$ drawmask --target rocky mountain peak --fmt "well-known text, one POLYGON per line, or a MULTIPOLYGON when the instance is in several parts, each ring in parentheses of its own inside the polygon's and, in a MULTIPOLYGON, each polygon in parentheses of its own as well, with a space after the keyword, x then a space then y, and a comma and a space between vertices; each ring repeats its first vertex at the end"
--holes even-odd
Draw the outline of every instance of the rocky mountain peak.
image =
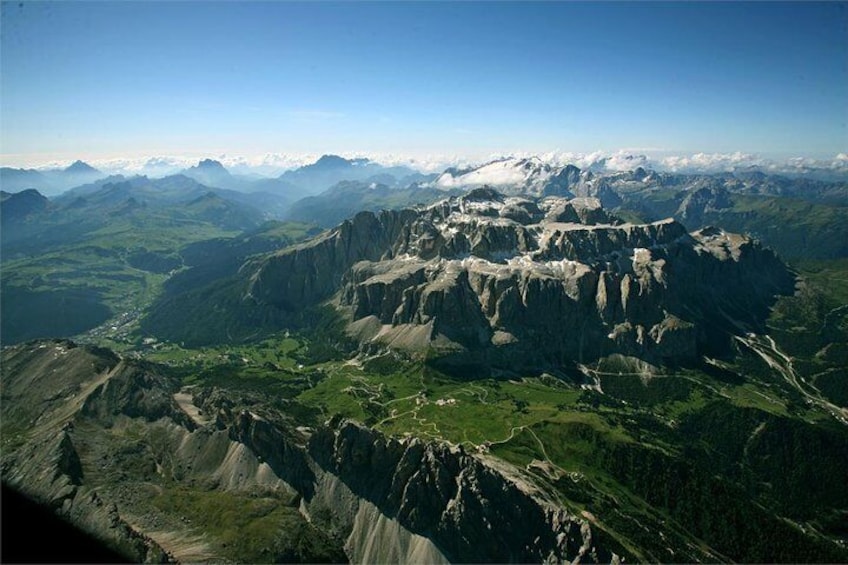
POLYGON ((75 174, 86 173, 100 173, 97 169, 80 160, 77 160, 69 166, 64 169, 64 173, 71 173, 75 174))
POLYGON ((224 188, 228 188, 234 186, 235 180, 228 170, 224 167, 222 163, 213 159, 202 159, 197 165, 183 171, 181 175, 189 178, 204 185, 224 188))
POLYGON ((471 190, 461 198, 464 202, 484 201, 503 202, 503 196, 493 188, 485 184, 483 187, 471 190))
POLYGON ((344 158, 337 155, 328 154, 320 157, 312 166, 317 169, 332 169, 350 167, 352 162, 344 158))
POLYGON ((216 160, 212 159, 202 159, 195 167, 191 168, 196 170, 215 171, 226 171, 226 170, 222 163, 216 160))
POLYGON ((0 211, 3 223, 22 220, 28 217, 42 212, 48 208, 49 204, 48 199, 35 189, 27 189, 16 193, 8 193, 4 192, 0 201, 0 211))
POLYGON ((254 266, 248 294, 254 299, 291 310, 333 297, 333 304, 349 318, 349 334, 367 348, 388 348, 444 360, 451 365, 482 367, 541 368, 554 361, 582 362, 617 352, 658 363, 690 359, 721 345, 720 333, 736 327, 759 325, 776 292, 791 291, 793 277, 773 254, 748 237, 712 230, 690 233, 673 218, 647 224, 629 224, 607 213, 596 198, 526 197, 504 195, 487 186, 460 197, 453 197, 421 209, 360 214, 315 240, 281 252, 254 266))

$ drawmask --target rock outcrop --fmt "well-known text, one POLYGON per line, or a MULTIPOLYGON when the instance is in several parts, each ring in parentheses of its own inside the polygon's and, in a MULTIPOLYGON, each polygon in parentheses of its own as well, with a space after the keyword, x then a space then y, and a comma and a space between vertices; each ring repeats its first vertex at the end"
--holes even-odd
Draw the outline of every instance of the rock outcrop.
POLYGON ((535 199, 505 196, 486 186, 422 209, 360 214, 319 238, 245 267, 250 274, 250 296, 259 302, 290 309, 330 299, 350 318, 349 331, 366 349, 386 347, 443 359, 449 364, 526 369, 595 359, 615 352, 658 363, 685 361, 722 348, 722 332, 759 328, 776 293, 792 291, 793 277, 775 255, 750 238, 708 228, 689 234, 681 223, 670 219, 647 224, 627 224, 606 213, 597 199, 550 197, 535 199))
POLYGON ((308 446, 309 453, 321 469, 338 477, 356 494, 411 531, 430 540, 448 560, 463 562, 608 562, 614 557, 608 550, 593 548, 590 528, 583 521, 545 498, 531 483, 511 480, 476 456, 466 453, 462 448, 412 439, 401 441, 388 438, 377 432, 349 422, 343 422, 335 428, 324 428, 311 437, 308 446))
POLYGON ((412 209, 399 212, 383 212, 378 215, 368 212, 363 212, 344 222, 336 229, 305 244, 294 246, 263 260, 258 266, 249 263, 242 268, 250 273, 250 296, 255 299, 288 310, 293 310, 327 298, 337 290, 344 272, 358 260, 379 260, 397 238, 401 230, 416 214, 412 209))

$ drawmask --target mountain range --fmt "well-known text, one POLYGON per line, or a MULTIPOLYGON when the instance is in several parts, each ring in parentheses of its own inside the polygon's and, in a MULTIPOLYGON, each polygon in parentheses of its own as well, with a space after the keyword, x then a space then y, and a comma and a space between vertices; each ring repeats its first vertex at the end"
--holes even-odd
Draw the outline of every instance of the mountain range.
POLYGON ((64 168, 43 170, 27 169, 17 169, 9 167, 0 167, 0 186, 6 192, 17 192, 28 189, 35 189, 48 196, 58 195, 70 188, 94 181, 105 176, 104 174, 87 164, 79 160, 64 168))
MULTIPOLYGON (((748 231, 787 258, 807 257, 828 258, 846 256, 845 214, 848 203, 848 182, 766 174, 757 170, 709 174, 684 174, 655 171, 638 166, 629 171, 609 172, 597 163, 585 170, 573 165, 556 165, 537 157, 501 159, 464 169, 451 168, 438 175, 423 175, 405 167, 385 167, 366 159, 347 159, 327 154, 315 162, 270 179, 231 174, 221 163, 207 158, 180 174, 230 199, 257 209, 267 218, 314 222, 326 228, 359 211, 432 203, 445 196, 488 185, 505 194, 536 197, 549 195, 597 197, 605 208, 633 221, 653 221, 672 216, 692 229, 715 225, 734 231, 748 231)), ((76 196, 112 181, 133 178, 120 176, 104 177, 80 161, 67 168, 50 172, 4 169, 3 186, 8 194, 19 188, 45 188, 47 196, 54 194, 56 184, 45 184, 49 178, 62 178, 66 184, 86 178, 87 186, 68 191, 76 196)), ((150 182, 171 182, 181 175, 170 175, 150 182)), ((185 191, 195 190, 185 179, 185 191)))
MULTIPOLYGON (((339 562, 846 562, 848 423, 848 184, 751 172, 683 174, 652 170, 636 159, 628 170, 553 164, 541 158, 510 158, 427 176, 362 160, 327 157, 269 180, 234 174, 212 159, 165 177, 109 175, 50 196, 32 189, 0 193, 2 400, 0 466, 4 485, 27 495, 131 561, 339 562)), ((81 164, 68 174, 91 174, 81 164)))
POLYGON ((692 229, 716 225, 729 230, 748 232, 774 248, 785 258, 829 258, 844 257, 848 251, 843 242, 848 241, 848 183, 791 178, 759 172, 748 172, 696 175, 658 172, 638 167, 630 171, 607 173, 580 169, 572 165, 552 167, 537 159, 514 159, 497 161, 478 167, 461 171, 448 170, 431 184, 436 187, 460 187, 465 189, 489 185, 507 194, 538 196, 542 195, 583 196, 598 198, 606 209, 635 220, 650 221, 673 217, 692 229))
POLYGON ((466 169, 449 169, 434 178, 421 180, 401 190, 377 183, 342 182, 320 194, 293 202, 285 217, 290 219, 315 222, 326 228, 360 210, 378 211, 383 208, 433 203, 447 196, 486 186, 492 187, 506 195, 534 197, 550 196, 598 198, 606 210, 635 221, 656 221, 672 216, 692 230, 713 225, 733 231, 747 232, 773 248, 785 259, 848 257, 848 231, 848 181, 833 182, 749 172, 706 174, 684 174, 660 172, 638 167, 630 171, 608 172, 581 169, 573 165, 554 166, 538 158, 516 158, 499 160, 466 169))

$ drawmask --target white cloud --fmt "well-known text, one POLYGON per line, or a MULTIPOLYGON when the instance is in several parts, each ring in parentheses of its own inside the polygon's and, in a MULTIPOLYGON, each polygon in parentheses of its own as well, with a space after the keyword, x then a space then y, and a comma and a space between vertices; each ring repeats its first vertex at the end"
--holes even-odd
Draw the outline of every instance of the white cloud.
MULTIPOLYGON (((702 153, 652 156, 648 150, 645 154, 624 150, 610 152, 596 151, 584 153, 555 150, 541 153, 519 152, 495 154, 485 153, 455 154, 384 152, 359 152, 341 151, 336 153, 345 158, 366 158, 386 166, 405 166, 426 173, 442 173, 447 167, 468 168, 508 158, 535 158, 554 167, 561 167, 570 164, 582 169, 592 168, 609 171, 633 170, 639 166, 661 171, 688 173, 708 173, 745 170, 753 168, 772 173, 807 173, 813 171, 848 173, 848 153, 842 152, 829 159, 818 159, 801 156, 777 160, 743 152, 721 153, 702 153)), ((276 176, 285 171, 313 163, 320 157, 320 153, 267 152, 249 155, 221 154, 151 155, 82 159, 108 174, 144 174, 152 177, 172 174, 197 164, 199 160, 206 158, 219 160, 234 173, 276 176)), ((52 159, 33 162, 19 161, 11 162, 4 156, 4 165, 16 167, 24 166, 41 169, 62 168, 71 164, 75 159, 52 159)))
POLYGON ((648 158, 644 155, 634 155, 627 153, 617 153, 606 158, 604 166, 607 171, 628 171, 633 170, 639 167, 649 167, 650 165, 648 158))
POLYGON ((657 169, 673 172, 730 172, 751 169, 755 169, 774 174, 804 174, 814 172, 833 172, 841 174, 848 172, 848 156, 844 153, 837 154, 833 159, 819 159, 808 157, 794 157, 780 160, 767 158, 754 154, 737 152, 728 154, 716 153, 698 153, 686 156, 668 156, 658 160, 655 165, 657 169))
POLYGON ((754 166, 763 167, 768 165, 768 161, 762 159, 755 155, 738 152, 733 153, 697 153, 692 155, 670 156, 660 159, 658 163, 659 168, 674 172, 725 172, 754 166))
POLYGON ((198 159, 185 156, 144 156, 135 158, 92 159, 88 163, 106 173, 131 175, 135 174, 151 176, 162 176, 175 173, 186 168, 197 164, 198 159))
POLYGON ((287 170, 297 168, 315 162, 321 155, 309 153, 268 153, 248 156, 236 155, 219 155, 218 160, 226 167, 236 173, 255 173, 268 176, 277 176, 287 170))

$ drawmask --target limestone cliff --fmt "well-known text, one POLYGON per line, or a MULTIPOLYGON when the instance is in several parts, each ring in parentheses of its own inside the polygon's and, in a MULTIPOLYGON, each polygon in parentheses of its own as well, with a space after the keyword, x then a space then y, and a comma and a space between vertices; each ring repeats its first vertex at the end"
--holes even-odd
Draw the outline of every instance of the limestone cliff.
POLYGON ((469 562, 553 562, 572 561, 583 562, 610 561, 613 557, 610 551, 592 546, 591 531, 586 523, 549 500, 529 482, 509 479, 478 456, 466 453, 462 448, 412 439, 400 441, 388 438, 375 431, 347 422, 335 428, 323 428, 310 438, 307 450, 321 469, 338 477, 356 494, 412 532, 430 539, 441 555, 452 561, 469 562))
POLYGON ((245 267, 250 279, 249 296, 262 303, 291 309, 329 299, 350 318, 349 332, 366 348, 386 347, 429 356, 435 355, 455 363, 519 369, 590 360, 617 352, 654 362, 686 361, 723 348, 722 333, 758 328, 776 293, 792 291, 793 277, 773 253, 750 238, 708 228, 689 234, 682 224, 670 219, 642 225, 625 223, 606 213, 597 199, 550 197, 535 199, 505 196, 488 187, 417 210, 360 214, 320 238, 245 267))

